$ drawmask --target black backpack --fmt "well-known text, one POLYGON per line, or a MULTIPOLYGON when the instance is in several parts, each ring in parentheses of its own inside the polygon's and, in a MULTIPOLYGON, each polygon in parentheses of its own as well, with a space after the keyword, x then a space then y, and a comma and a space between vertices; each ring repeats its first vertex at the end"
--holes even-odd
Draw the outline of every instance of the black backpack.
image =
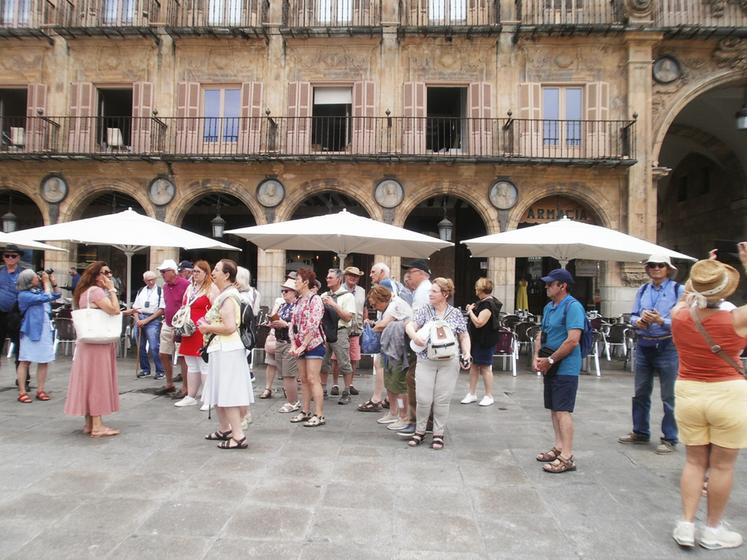
POLYGON ((338 328, 339 316, 335 309, 332 306, 324 304, 324 313, 320 325, 320 327, 324 334, 325 338, 328 343, 335 343, 338 339, 338 328))
POLYGON ((244 346, 247 350, 251 350, 256 347, 257 337, 257 325, 258 321, 251 305, 241 302, 240 307, 241 319, 239 327, 239 331, 240 337, 244 346))

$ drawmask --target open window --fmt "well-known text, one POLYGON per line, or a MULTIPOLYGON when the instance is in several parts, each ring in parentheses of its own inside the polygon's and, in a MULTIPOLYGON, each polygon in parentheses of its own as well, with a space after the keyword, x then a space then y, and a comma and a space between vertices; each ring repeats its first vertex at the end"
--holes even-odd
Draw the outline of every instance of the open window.
POLYGON ((454 150, 462 150, 466 148, 467 87, 427 87, 426 150, 434 152, 447 153, 454 150))
POLYGON ((99 88, 97 92, 98 96, 98 114, 97 143, 108 151, 126 150, 132 146, 132 123, 133 95, 132 88, 99 88))
POLYGON ((542 89, 543 145, 548 146, 558 146, 564 144, 568 146, 580 146, 582 135, 583 87, 563 87, 549 86, 542 89))
POLYGON ((312 123, 312 137, 311 142, 313 151, 324 151, 337 152, 346 150, 351 141, 352 129, 351 115, 352 111, 352 87, 313 87, 312 123))
POLYGON ((136 0, 103 0, 102 5, 102 21, 103 25, 117 26, 120 25, 131 25, 134 20, 136 4, 136 0))
POLYGON ((0 89, 0 149, 4 150, 17 150, 23 148, 26 144, 26 127, 27 101, 27 88, 12 89, 0 89))

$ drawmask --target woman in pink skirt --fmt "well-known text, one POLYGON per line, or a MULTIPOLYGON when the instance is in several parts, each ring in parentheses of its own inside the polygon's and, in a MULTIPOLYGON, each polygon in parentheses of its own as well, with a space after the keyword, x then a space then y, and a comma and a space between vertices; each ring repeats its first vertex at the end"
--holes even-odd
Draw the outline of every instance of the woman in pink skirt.
MULTIPOLYGON (((110 414, 119 410, 119 398, 116 359, 116 343, 98 344, 76 342, 66 402, 64 409, 65 414, 85 417, 84 432, 94 438, 119 435, 119 431, 103 424, 102 416, 110 414)), ((73 302, 77 309, 88 306, 101 309, 112 316, 120 312, 119 303, 112 279, 112 272, 108 265, 102 261, 96 261, 85 270, 74 292, 73 302)))

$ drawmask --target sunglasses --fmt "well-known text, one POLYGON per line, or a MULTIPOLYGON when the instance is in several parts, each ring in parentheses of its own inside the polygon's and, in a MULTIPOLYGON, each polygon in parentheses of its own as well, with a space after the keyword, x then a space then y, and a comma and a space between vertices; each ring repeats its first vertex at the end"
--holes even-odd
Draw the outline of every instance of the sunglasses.
POLYGON ((286 289, 281 289, 281 293, 283 294, 288 293, 293 291, 294 290, 286 289))
POLYGON ((111 270, 101 270, 100 273, 101 274, 109 276, 113 275, 111 270))
POLYGON ((649 268, 666 268, 668 265, 665 263, 647 263, 646 267, 649 268))
POLYGON ((14 253, 12 254, 7 253, 2 255, 4 256, 2 257, 7 258, 18 258, 20 255, 14 253))

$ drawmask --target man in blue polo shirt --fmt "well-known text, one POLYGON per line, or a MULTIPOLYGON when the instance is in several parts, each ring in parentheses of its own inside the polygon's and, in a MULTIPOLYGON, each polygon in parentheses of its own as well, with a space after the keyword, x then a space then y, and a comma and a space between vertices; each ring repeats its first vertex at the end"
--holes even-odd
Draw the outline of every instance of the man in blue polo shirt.
POLYGON ((535 341, 533 366, 535 370, 544 375, 544 400, 545 408, 550 410, 554 433, 554 445, 550 451, 539 453, 536 457, 537 461, 545 463, 544 471, 550 473, 559 473, 576 470, 576 465, 573 455, 573 439, 574 429, 572 415, 574 409, 582 360, 579 343, 585 324, 585 313, 582 305, 568 293, 574 280, 570 273, 563 269, 556 269, 540 279, 545 283, 547 296, 551 301, 544 307, 541 329, 535 341))
POLYGON ((24 267, 20 265, 21 252, 16 245, 7 245, 2 254, 3 264, 0 268, 0 356, 4 346, 4 342, 7 337, 14 346, 14 352, 17 357, 19 341, 20 313, 16 305, 17 301, 17 292, 16 283, 18 276, 24 267))

